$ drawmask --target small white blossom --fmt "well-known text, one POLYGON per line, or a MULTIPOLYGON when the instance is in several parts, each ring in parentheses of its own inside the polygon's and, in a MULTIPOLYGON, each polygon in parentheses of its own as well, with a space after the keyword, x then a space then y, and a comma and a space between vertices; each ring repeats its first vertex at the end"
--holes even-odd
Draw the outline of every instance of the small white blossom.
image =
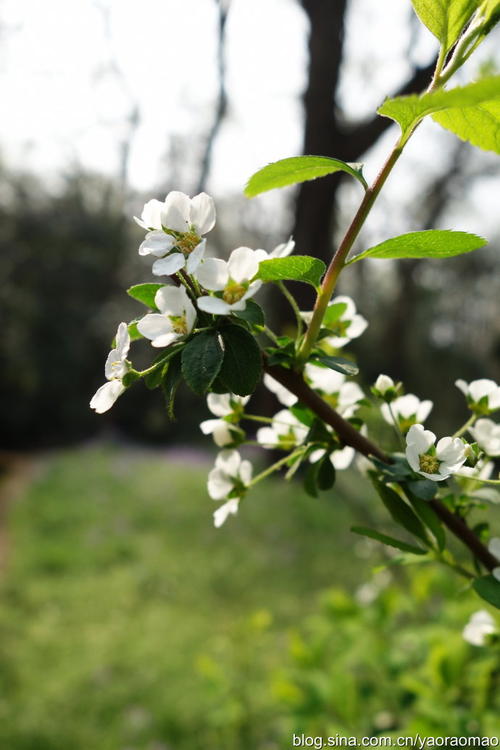
POLYGON ((238 450, 224 450, 219 453, 216 459, 214 468, 209 472, 207 487, 210 497, 215 500, 227 500, 226 504, 218 509, 214 514, 214 524, 218 527, 224 522, 229 514, 236 514, 240 500, 251 480, 252 474, 252 464, 247 460, 242 460, 238 450), (236 496, 228 499, 229 494, 234 492, 236 496))
POLYGON ((266 373, 263 378, 263 382, 267 389, 273 393, 281 404, 288 407, 292 406, 298 401, 297 397, 284 386, 273 378, 273 377, 266 373))
POLYGON ((125 387, 122 382, 122 378, 129 371, 129 365, 126 360, 128 355, 130 344, 130 338, 127 324, 123 321, 118 327, 116 338, 116 346, 109 352, 105 365, 105 375, 108 381, 109 381, 99 388, 90 401, 90 407, 98 413, 103 413, 111 408, 120 395, 125 391, 125 387))
POLYGON ((291 236, 287 242, 279 244, 270 252, 264 251, 260 252, 265 252, 267 257, 263 257, 263 259, 269 259, 286 257, 291 254, 295 247, 295 242, 291 236))
POLYGON ((147 314, 136 324, 140 333, 151 341, 153 347, 165 347, 183 336, 187 335, 192 331, 196 318, 196 311, 184 287, 164 286, 157 291, 155 297, 155 304, 160 312, 147 314))
MULTIPOLYGON (((338 296, 332 300, 327 309, 324 320, 324 327, 332 331, 332 335, 324 337, 321 341, 334 348, 340 348, 344 346, 352 340, 360 336, 366 330, 368 323, 365 318, 356 312, 356 307, 354 302, 349 296, 338 296), (335 318, 334 311, 336 305, 344 305, 345 309, 335 318), (332 317, 329 321, 329 312, 332 317)), ((313 315, 312 311, 300 313, 305 322, 309 323, 313 315)))
POLYGON ((489 456, 500 456, 500 425, 487 418, 482 418, 476 421, 474 426, 469 428, 469 431, 482 450, 489 456))
POLYGON ((217 294, 213 296, 203 296, 198 299, 197 303, 200 310, 218 315, 227 315, 234 311, 240 311, 245 309, 247 300, 257 292, 261 285, 261 281, 252 281, 258 271, 260 262, 268 255, 262 250, 253 250, 247 247, 239 247, 232 252, 227 262, 216 258, 210 258, 201 263, 194 274, 200 284, 206 289, 217 294))
POLYGON ((465 396, 469 407, 472 411, 482 414, 487 414, 500 409, 500 388, 493 380, 487 379, 479 379, 468 383, 460 378, 454 383, 465 396))
POLYGON ((212 434, 215 443, 220 447, 225 447, 233 443, 244 436, 244 432, 238 427, 237 423, 241 417, 244 405, 249 401, 249 396, 243 397, 228 393, 226 394, 220 394, 210 393, 207 397, 207 404, 210 411, 219 419, 211 419, 203 421, 199 426, 204 435, 212 434))
POLYGON ((374 389, 380 397, 384 397, 387 392, 395 388, 395 384, 392 378, 384 374, 380 374, 377 378, 374 385, 374 389))
POLYGON ((159 258, 153 265, 152 270, 155 275, 172 275, 186 266, 189 273, 193 273, 203 258, 205 247, 203 236, 211 230, 215 223, 215 206, 212 198, 203 192, 192 198, 179 191, 172 191, 166 197, 164 203, 154 199, 145 204, 141 218, 134 217, 138 224, 149 231, 139 249, 141 255, 151 254, 159 258))
POLYGON ((271 426, 260 428, 257 432, 257 440, 263 447, 270 448, 280 448, 284 450, 290 450, 304 442, 308 432, 308 428, 303 424, 289 411, 285 409, 277 413, 273 418, 271 426))
POLYGON ((485 610, 480 610, 473 614, 464 628, 462 633, 464 640, 475 646, 482 646, 486 645, 489 636, 495 633, 497 629, 493 617, 485 610))
MULTIPOLYGON (((345 447, 336 449, 330 452, 329 459, 336 470, 342 470, 346 469, 350 466, 355 455, 355 450, 350 446, 343 446, 345 447)), ((311 453, 309 459, 311 463, 315 463, 321 459, 325 455, 326 451, 325 449, 317 449, 311 453)))
POLYGON ((346 376, 336 371, 323 367, 308 363, 305 369, 306 378, 309 382, 312 388, 320 392, 332 407, 336 409, 344 418, 348 418, 352 416, 358 407, 360 402, 364 397, 362 390, 356 383, 350 382, 346 382, 346 376))
POLYGON ((500 537, 493 537, 490 541, 488 545, 488 549, 491 554, 496 558, 499 563, 499 565, 492 570, 492 574, 500 583, 500 537))
POLYGON ((413 470, 430 480, 439 481, 446 479, 461 468, 466 459, 464 442, 459 438, 445 437, 440 439, 435 447, 436 436, 431 431, 425 430, 421 423, 410 426, 406 439, 407 446, 406 455, 408 462, 413 470))
POLYGON ((384 402, 381 407, 381 412, 383 417, 386 422, 392 425, 394 424, 393 415, 401 431, 405 434, 411 426, 418 423, 423 423, 428 416, 432 409, 433 403, 429 400, 421 400, 413 394, 407 394, 394 400, 390 406, 384 402))

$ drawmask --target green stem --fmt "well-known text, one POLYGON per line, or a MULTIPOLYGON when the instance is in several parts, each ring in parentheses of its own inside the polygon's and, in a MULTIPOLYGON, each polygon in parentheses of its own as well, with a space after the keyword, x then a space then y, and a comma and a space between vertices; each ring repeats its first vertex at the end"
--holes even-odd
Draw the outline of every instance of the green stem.
POLYGON ((242 420, 247 420, 269 424, 273 422, 272 418, 244 413, 243 413, 241 417, 242 420))
POLYGON ((278 282, 278 286, 280 290, 286 298, 293 310, 296 318, 297 326, 297 340, 302 336, 303 328, 303 320, 301 316, 300 310, 295 299, 283 282, 278 282))
POLYGON ((273 342, 274 343, 279 346, 278 336, 266 325, 262 327, 263 332, 264 332, 273 342))
POLYGON ((406 450, 406 446, 403 434, 399 425, 399 423, 395 416, 390 401, 388 404, 389 411, 393 422, 394 429, 398 437, 398 440, 404 452, 406 450))
POLYGON ((452 476, 462 478, 470 480, 475 480, 473 481, 481 484, 500 485, 500 479, 496 480, 482 478, 476 477, 472 477, 469 475, 463 475, 459 473, 456 473, 452 476))
POLYGON ((306 447, 302 446, 291 453, 287 455, 269 467, 252 479, 248 486, 251 487, 274 472, 276 471, 292 459, 300 455, 306 451, 306 447))
POLYGON ((351 249, 383 186, 401 154, 403 149, 403 145, 399 139, 372 185, 368 188, 352 222, 332 259, 324 277, 317 297, 311 320, 297 359, 297 365, 299 369, 303 368, 317 339, 323 319, 339 276, 345 264, 347 256, 351 249))
POLYGON ((477 418, 477 415, 473 414, 466 422, 462 427, 453 434, 453 438, 461 437, 469 428, 473 425, 477 418))

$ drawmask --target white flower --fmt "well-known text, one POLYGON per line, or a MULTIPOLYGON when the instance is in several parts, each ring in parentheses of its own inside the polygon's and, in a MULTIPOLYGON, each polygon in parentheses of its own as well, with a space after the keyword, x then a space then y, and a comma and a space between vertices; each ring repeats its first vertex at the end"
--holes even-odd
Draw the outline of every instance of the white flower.
MULTIPOLYGON (((350 446, 346 446, 333 450, 329 455, 329 459, 336 470, 343 470, 349 467, 355 455, 355 450, 350 446)), ((319 448, 311 453, 309 459, 311 463, 315 463, 321 459, 325 454, 327 450, 319 448)))
POLYGON ((475 440, 486 454, 490 456, 500 456, 500 425, 487 418, 481 418, 476 422, 474 426, 469 428, 469 431, 475 440))
POLYGON ((407 432, 410 427, 417 423, 423 423, 428 416, 432 409, 433 403, 429 400, 420 401, 414 394, 407 394, 394 400, 390 406, 384 402, 381 407, 381 412, 384 420, 393 426, 394 422, 392 415, 393 414, 399 427, 403 433, 407 432))
POLYGON ((500 583, 500 537, 493 537, 490 541, 488 545, 488 549, 491 554, 496 558, 499 563, 498 567, 496 567, 492 570, 492 574, 500 583))
POLYGON ((493 381, 489 379, 480 379, 473 381, 468 384, 464 380, 460 379, 455 381, 455 385, 464 393, 469 407, 472 411, 482 414, 488 414, 500 408, 500 387, 493 381))
POLYGON ((288 407, 292 406, 298 401, 297 397, 284 386, 273 378, 268 373, 264 374, 263 382, 266 388, 273 393, 274 393, 280 403, 288 407))
MULTIPOLYGON (((324 337, 321 341, 334 348, 340 348, 346 345, 351 340, 360 336, 366 329, 368 324, 365 318, 356 312, 356 307, 354 302, 349 296, 338 296, 331 301, 326 312, 323 323, 324 327, 332 332, 332 335, 324 337), (340 308, 340 314, 337 306, 341 306, 345 309, 340 308)), ((313 313, 311 312, 303 312, 301 314, 304 320, 309 323, 313 313)))
POLYGON ((316 390, 320 391, 327 401, 331 405, 345 418, 351 417, 358 407, 359 403, 364 397, 362 390, 356 383, 350 382, 345 382, 346 377, 342 374, 325 367, 317 366, 311 363, 307 363, 305 370, 305 374, 312 387, 316 390))
POLYGON ((473 614, 464 628, 462 633, 464 640, 473 645, 478 646, 483 646, 486 644, 488 636, 495 633, 497 629, 493 617, 485 610, 480 610, 473 614))
POLYGON ((229 500, 214 513, 214 524, 218 527, 224 522, 229 514, 233 514, 237 512, 239 502, 250 482, 252 474, 252 464, 247 460, 242 460, 237 450, 224 450, 219 453, 216 459, 214 468, 209 473, 207 484, 208 492, 211 498, 215 500, 229 500), (228 495, 234 493, 235 497, 228 498, 228 495))
POLYGON ((233 498, 218 508, 213 514, 214 524, 215 528, 220 528, 225 522, 229 515, 236 515, 238 511, 239 505, 239 498, 233 498))
POLYGON ((136 324, 140 333, 151 341, 153 347, 166 347, 174 341, 188 334, 192 331, 196 318, 196 311, 184 287, 164 286, 157 291, 155 297, 155 304, 161 313, 152 313, 145 316, 136 324))
POLYGON ((249 400, 249 396, 243 397, 228 393, 226 394, 220 394, 210 393, 207 397, 207 404, 210 411, 220 419, 211 419, 203 421, 199 426, 204 435, 212 434, 215 443, 220 447, 225 447, 233 443, 240 438, 244 437, 244 432, 236 424, 242 416, 244 406, 249 400))
POLYGON ((436 436, 431 431, 425 430, 421 423, 410 426, 406 439, 407 444, 406 455, 408 462, 413 470, 430 480, 439 481, 446 479, 452 474, 457 472, 466 460, 464 442, 459 438, 445 437, 440 439, 435 447, 436 436))
POLYGON ((207 259, 198 267, 194 275, 205 289, 216 292, 216 296, 201 296, 197 302, 199 309, 213 314, 227 315, 234 311, 240 311, 245 309, 247 300, 257 292, 261 285, 261 281, 252 281, 258 271, 259 264, 268 255, 262 250, 253 250, 247 247, 239 247, 232 252, 227 262, 221 259, 211 258, 207 259))
POLYGON ((303 424, 289 411, 285 409, 277 413, 273 418, 271 426, 260 428, 257 432, 257 440, 263 447, 270 448, 280 448, 284 450, 290 450, 304 442, 308 432, 308 428, 303 424))
POLYGON ((128 355, 130 344, 130 338, 127 324, 123 321, 118 327, 116 335, 116 346, 109 352, 105 365, 105 375, 108 381, 109 381, 99 388, 90 401, 90 407, 98 413, 103 413, 111 408, 120 395, 125 391, 125 387, 122 382, 122 378, 129 371, 129 365, 126 360, 128 355))
POLYGON ((375 391, 383 398, 388 391, 395 388, 395 384, 393 380, 388 376, 384 374, 380 374, 375 382, 374 387, 375 391))
POLYGON ((179 191, 172 191, 166 197, 164 203, 154 199, 145 204, 141 218, 134 217, 137 223, 144 228, 150 230, 139 250, 140 255, 152 254, 159 258, 153 265, 152 270, 155 275, 172 275, 186 266, 189 273, 193 273, 203 258, 205 247, 203 236, 211 230, 215 223, 215 206, 212 198, 203 192, 192 198, 179 191))

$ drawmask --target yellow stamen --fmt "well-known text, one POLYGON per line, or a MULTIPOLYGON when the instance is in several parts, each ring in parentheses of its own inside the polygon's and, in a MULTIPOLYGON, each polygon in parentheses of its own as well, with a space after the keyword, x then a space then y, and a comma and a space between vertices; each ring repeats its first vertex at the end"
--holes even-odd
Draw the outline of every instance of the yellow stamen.
POLYGON ((225 302, 229 304, 233 304, 239 301, 243 297, 246 292, 248 288, 248 284, 239 284, 233 281, 230 281, 225 288, 222 296, 225 302))
POLYGON ((426 454, 419 455, 419 460, 420 470, 426 473, 433 474, 438 473, 440 464, 440 461, 434 456, 426 454))

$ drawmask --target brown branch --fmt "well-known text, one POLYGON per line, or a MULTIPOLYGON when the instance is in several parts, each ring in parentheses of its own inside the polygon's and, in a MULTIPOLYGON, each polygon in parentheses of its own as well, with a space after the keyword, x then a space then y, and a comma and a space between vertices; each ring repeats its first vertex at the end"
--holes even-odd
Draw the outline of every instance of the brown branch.
MULTIPOLYGON (((316 392, 312 390, 298 373, 280 366, 272 366, 264 362, 264 369, 277 381, 298 397, 301 403, 308 407, 327 424, 331 426, 343 442, 367 457, 373 456, 386 463, 390 463, 391 459, 373 443, 359 432, 324 401, 316 392)), ((438 498, 430 501, 431 506, 445 526, 463 543, 484 566, 489 572, 500 565, 500 561, 496 559, 468 526, 463 519, 452 513, 438 498)))

